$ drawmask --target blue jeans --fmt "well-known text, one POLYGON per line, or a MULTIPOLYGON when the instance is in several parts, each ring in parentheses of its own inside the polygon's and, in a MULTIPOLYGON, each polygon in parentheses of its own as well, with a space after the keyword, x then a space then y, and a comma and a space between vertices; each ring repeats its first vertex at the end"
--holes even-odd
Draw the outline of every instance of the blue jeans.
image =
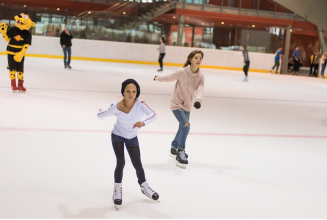
POLYGON ((186 126, 186 123, 189 123, 190 113, 181 109, 177 110, 173 110, 173 113, 179 122, 179 128, 177 133, 173 141, 172 142, 171 146, 175 148, 181 149, 185 149, 185 146, 186 140, 190 130, 190 126, 186 126))
POLYGON ((71 47, 65 47, 64 49, 63 47, 64 57, 64 65, 66 66, 70 65, 71 57, 71 47), (67 58, 67 54, 68 56, 68 61, 67 58))
POLYGON ((322 64, 321 76, 324 77, 324 73, 326 66, 326 64, 322 64))

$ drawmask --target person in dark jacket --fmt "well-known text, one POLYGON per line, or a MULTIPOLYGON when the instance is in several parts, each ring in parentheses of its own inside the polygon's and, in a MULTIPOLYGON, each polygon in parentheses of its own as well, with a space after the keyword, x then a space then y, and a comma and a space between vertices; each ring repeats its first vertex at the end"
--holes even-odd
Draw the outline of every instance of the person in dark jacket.
POLYGON ((312 71, 314 68, 315 61, 317 57, 316 54, 317 56, 317 50, 314 50, 313 54, 310 56, 310 69, 309 76, 313 76, 312 71))
POLYGON ((299 51, 300 47, 298 46, 294 49, 293 53, 294 63, 293 75, 299 75, 299 71, 298 73, 300 66, 300 53, 299 51))
POLYGON ((67 68, 71 69, 70 63, 71 59, 71 48, 72 44, 71 39, 73 39, 73 37, 68 28, 69 27, 65 27, 64 31, 61 33, 60 38, 60 43, 63 49, 64 55, 64 65, 65 69, 67 68), (67 59, 68 56, 68 61, 67 59))

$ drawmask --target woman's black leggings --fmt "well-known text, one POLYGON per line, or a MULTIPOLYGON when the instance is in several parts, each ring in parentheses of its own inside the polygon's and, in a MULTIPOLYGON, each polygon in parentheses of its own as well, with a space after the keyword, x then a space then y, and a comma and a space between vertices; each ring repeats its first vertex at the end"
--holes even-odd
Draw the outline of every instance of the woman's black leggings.
MULTIPOLYGON (((117 141, 113 143, 113 148, 117 159, 117 163, 114 175, 115 183, 122 183, 124 164, 125 166, 124 147, 124 143, 120 141, 117 141)), ((140 151, 139 146, 126 146, 127 150, 129 154, 133 165, 136 171, 137 176, 139 184, 143 183, 146 180, 144 170, 141 162, 140 151)))
POLYGON ((248 76, 248 72, 250 63, 250 61, 246 61, 244 66, 243 69, 243 70, 245 74, 245 76, 248 76))
POLYGON ((160 53, 159 60, 158 59, 160 66, 161 70, 163 67, 163 62, 162 62, 165 55, 165 53, 160 53))

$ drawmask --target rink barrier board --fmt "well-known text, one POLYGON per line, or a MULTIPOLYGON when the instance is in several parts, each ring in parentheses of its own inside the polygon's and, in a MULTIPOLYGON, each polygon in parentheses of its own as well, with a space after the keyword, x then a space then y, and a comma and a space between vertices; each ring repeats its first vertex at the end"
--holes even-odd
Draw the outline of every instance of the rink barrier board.
MULTIPOLYGON (((124 63, 135 64, 154 65, 158 65, 158 62, 146 61, 123 60, 119 59, 112 59, 98 58, 82 57, 78 57, 72 56, 71 59, 74 60, 94 61, 103 62, 109 62, 124 63)), ((228 70, 243 71, 243 68, 229 67, 216 66, 206 65, 201 65, 201 68, 216 69, 228 70)), ((26 57, 45 58, 59 59, 63 59, 63 56, 57 55, 51 55, 31 54, 26 54, 26 57)), ((164 63, 166 67, 167 66, 176 66, 180 67, 184 65, 185 64, 173 63, 164 63)), ((269 70, 251 69, 249 69, 249 71, 254 72, 269 73, 269 70)), ((6 52, 0 52, 0 55, 7 55, 6 52)))

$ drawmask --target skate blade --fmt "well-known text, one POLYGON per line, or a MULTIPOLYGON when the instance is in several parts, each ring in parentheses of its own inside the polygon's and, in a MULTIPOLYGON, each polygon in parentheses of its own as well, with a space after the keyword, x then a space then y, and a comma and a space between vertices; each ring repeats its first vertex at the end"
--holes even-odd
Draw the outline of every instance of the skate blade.
POLYGON ((176 164, 175 165, 181 168, 186 169, 186 165, 184 164, 182 164, 177 161, 176 160, 176 164))
POLYGON ((151 197, 146 194, 141 190, 141 191, 145 196, 151 200, 156 202, 160 202, 160 199, 156 200, 152 199, 151 197))
POLYGON ((119 211, 120 205, 114 205, 117 211, 118 209, 119 211))
POLYGON ((20 93, 26 93, 26 91, 18 90, 20 93))
POLYGON ((12 89, 13 93, 18 93, 18 91, 17 90, 13 90, 12 89))
POLYGON ((170 157, 175 158, 176 158, 176 155, 170 154, 170 157))

